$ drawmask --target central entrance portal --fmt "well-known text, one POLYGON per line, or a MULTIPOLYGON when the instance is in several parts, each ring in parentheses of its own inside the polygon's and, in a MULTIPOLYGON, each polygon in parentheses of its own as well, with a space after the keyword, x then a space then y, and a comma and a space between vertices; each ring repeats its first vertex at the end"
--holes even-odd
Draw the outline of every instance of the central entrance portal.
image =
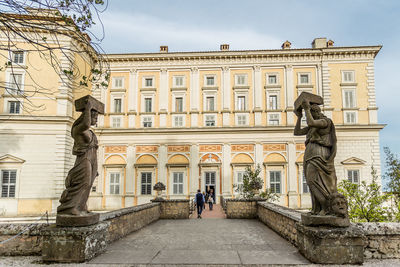
POLYGON ((209 171, 205 172, 205 192, 208 193, 212 190, 212 191, 214 195, 213 200, 214 204, 216 200, 216 172, 214 171, 209 171))

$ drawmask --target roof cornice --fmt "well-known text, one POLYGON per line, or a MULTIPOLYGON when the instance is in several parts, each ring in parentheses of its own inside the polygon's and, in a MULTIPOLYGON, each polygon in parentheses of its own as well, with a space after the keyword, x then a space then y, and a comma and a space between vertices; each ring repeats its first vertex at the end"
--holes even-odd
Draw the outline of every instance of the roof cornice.
POLYGON ((379 45, 377 46, 365 46, 343 47, 316 48, 294 49, 255 50, 241 50, 219 51, 201 51, 185 52, 151 53, 136 53, 114 54, 105 54, 110 62, 137 61, 156 61, 171 60, 194 59, 205 59, 218 58, 222 59, 233 58, 258 58, 281 57, 307 56, 320 57, 332 55, 369 54, 375 57, 383 46, 379 45))

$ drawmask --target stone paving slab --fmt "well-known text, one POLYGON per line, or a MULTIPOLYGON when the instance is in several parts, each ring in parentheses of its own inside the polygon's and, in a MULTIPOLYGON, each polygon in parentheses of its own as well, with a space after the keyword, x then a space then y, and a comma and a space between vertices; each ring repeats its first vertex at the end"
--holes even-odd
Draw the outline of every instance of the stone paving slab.
POLYGON ((108 246, 108 251, 89 262, 93 264, 174 264, 290 264, 305 264, 310 263, 299 254, 297 249, 258 220, 239 220, 215 219, 172 220, 160 220, 108 246))

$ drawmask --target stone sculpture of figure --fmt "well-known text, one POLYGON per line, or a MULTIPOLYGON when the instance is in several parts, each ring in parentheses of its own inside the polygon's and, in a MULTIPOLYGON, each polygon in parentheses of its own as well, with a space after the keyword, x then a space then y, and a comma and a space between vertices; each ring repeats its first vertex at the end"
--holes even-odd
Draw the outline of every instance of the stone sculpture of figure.
POLYGON ((348 205, 347 200, 344 195, 343 195, 339 193, 334 193, 330 195, 328 199, 329 203, 329 209, 330 207, 329 214, 332 215, 339 217, 343 217, 344 218, 348 217, 348 205))
POLYGON ((312 215, 325 215, 329 214, 330 208, 329 198, 331 194, 337 193, 337 179, 334 166, 334 160, 336 153, 336 145, 337 141, 334 124, 331 119, 327 118, 321 111, 320 107, 316 104, 311 104, 305 97, 300 105, 305 111, 307 127, 301 129, 301 122, 302 114, 301 110, 296 109, 297 121, 294 131, 294 135, 306 135, 305 150, 303 167, 307 184, 310 190, 312 201, 312 215))
POLYGON ((98 174, 97 157, 97 152, 98 144, 96 136, 90 129, 91 125, 95 125, 97 122, 98 113, 104 113, 104 104, 89 96, 79 99, 75 103, 78 111, 82 111, 81 116, 74 122, 71 130, 71 134, 74 140, 74 144, 72 153, 77 156, 74 166, 69 172, 65 182, 66 188, 62 194, 60 200, 61 205, 57 209, 57 214, 83 216, 87 214, 87 202, 93 182, 98 174), (82 107, 78 110, 78 104, 82 107))

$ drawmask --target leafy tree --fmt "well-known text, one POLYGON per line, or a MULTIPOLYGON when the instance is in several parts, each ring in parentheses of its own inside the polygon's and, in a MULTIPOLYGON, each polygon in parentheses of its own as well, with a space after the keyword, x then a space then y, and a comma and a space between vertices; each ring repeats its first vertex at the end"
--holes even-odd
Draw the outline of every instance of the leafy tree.
MULTIPOLYGON (((261 172, 261 168, 258 164, 257 167, 253 169, 250 166, 246 167, 246 170, 243 176, 243 185, 234 185, 234 187, 236 187, 235 191, 240 193, 241 196, 246 199, 251 199, 255 197, 263 186, 263 179, 259 176, 261 172)), ((260 194, 260 197, 267 200, 268 201, 272 201, 276 200, 277 196, 276 194, 272 192, 268 187, 265 191, 260 194)))
POLYGON ((380 222, 388 220, 389 216, 388 209, 383 207, 383 204, 387 201, 389 196, 381 193, 381 186, 377 184, 377 176, 376 171, 373 167, 371 172, 372 176, 372 182, 368 185, 365 180, 358 184, 353 183, 347 180, 343 180, 339 185, 338 190, 341 193, 346 197, 348 201, 349 213, 349 217, 352 221, 361 222, 380 222))
POLYGON ((23 98, 23 108, 28 111, 43 109, 43 106, 38 106, 29 99, 33 96, 54 98, 53 90, 43 85, 43 79, 35 76, 40 69, 37 63, 50 65, 59 76, 62 86, 76 90, 89 90, 91 82, 103 87, 108 85, 108 79, 109 67, 99 43, 104 39, 104 29, 101 37, 96 36, 90 29, 96 21, 100 21, 100 14, 108 7, 103 0, 0 0, 0 65, 0 71, 7 70, 13 74, 16 69, 24 69, 26 78, 29 78, 30 82, 24 82, 22 91, 14 75, 10 76, 18 88, 11 90, 10 85, 4 81, 0 81, 0 88, 4 88, 6 93, 17 99, 23 98), (89 68, 81 74, 75 58, 76 54, 87 54, 89 59, 89 68), (15 51, 25 51, 28 56, 26 60, 31 65, 27 67, 19 61, 12 58, 15 51), (29 57, 34 54, 36 58, 40 57, 41 62, 34 62, 29 57), (72 39, 72 43, 65 42, 72 39))
POLYGON ((387 185, 389 192, 393 195, 395 203, 398 206, 400 203, 400 160, 397 155, 393 154, 388 147, 384 147, 384 152, 386 156, 385 164, 386 164, 387 169, 385 173, 384 178, 388 182, 387 185))

